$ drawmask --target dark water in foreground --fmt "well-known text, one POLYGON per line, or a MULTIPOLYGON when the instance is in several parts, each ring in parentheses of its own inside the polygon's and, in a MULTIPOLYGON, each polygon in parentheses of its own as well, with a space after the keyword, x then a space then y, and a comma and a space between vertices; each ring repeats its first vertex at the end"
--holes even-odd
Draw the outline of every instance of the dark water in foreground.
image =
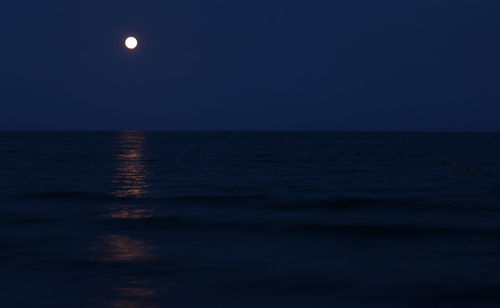
POLYGON ((495 307, 500 301, 500 162, 500 134, 487 133, 167 133, 124 132, 120 133, 0 133, 0 307, 374 307, 429 306, 444 307, 495 307), (442 159, 477 170, 476 174, 441 163, 442 159))

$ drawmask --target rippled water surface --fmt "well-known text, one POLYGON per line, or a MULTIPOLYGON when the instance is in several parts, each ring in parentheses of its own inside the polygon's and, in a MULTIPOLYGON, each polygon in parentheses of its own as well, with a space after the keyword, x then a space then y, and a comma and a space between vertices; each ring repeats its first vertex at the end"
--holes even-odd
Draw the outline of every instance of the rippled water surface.
POLYGON ((500 300, 500 206, 498 201, 500 196, 500 133, 318 133, 216 132, 6 133, 0 133, 0 282, 2 307, 353 307, 447 306, 451 307, 496 306, 500 300))

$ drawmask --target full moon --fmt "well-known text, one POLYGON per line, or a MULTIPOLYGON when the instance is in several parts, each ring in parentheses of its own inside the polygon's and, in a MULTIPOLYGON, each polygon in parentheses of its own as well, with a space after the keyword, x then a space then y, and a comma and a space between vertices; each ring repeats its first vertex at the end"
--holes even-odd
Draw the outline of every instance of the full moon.
POLYGON ((137 47, 138 43, 137 39, 134 37, 128 37, 125 41, 125 46, 129 49, 135 49, 137 47))

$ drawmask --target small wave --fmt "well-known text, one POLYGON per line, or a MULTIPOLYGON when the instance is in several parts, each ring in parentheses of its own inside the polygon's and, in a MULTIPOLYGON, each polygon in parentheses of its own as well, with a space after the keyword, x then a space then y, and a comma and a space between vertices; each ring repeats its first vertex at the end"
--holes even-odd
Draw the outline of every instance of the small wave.
POLYGON ((51 192, 47 192, 27 194, 26 196, 27 198, 38 199, 66 199, 78 198, 101 197, 105 197, 108 195, 87 192, 77 191, 53 191, 51 192))
POLYGON ((91 201, 107 201, 119 198, 107 193, 84 191, 48 191, 46 192, 41 192, 13 194, 6 196, 5 195, 6 199, 27 200, 68 200, 91 201))
POLYGON ((163 199, 174 201, 198 202, 209 202, 207 203, 214 202, 224 201, 243 200, 257 200, 264 199, 266 196, 258 194, 222 194, 220 195, 203 195, 181 196, 174 196, 165 198, 163 199))
POLYGON ((128 229, 190 229, 194 230, 247 232, 284 233, 295 232, 315 234, 322 234, 364 236, 410 237, 415 236, 452 236, 459 235, 463 236, 494 235, 500 235, 500 228, 491 228, 459 227, 443 225, 395 224, 391 223, 371 224, 352 224, 339 222, 330 224, 309 222, 300 220, 291 221, 286 218, 271 217, 265 218, 251 218, 210 216, 156 215, 151 213, 147 215, 134 217, 124 216, 124 217, 105 215, 105 222, 114 224, 114 227, 128 229))
POLYGON ((353 198, 345 197, 347 198, 323 199, 304 199, 297 201, 283 203, 276 206, 271 206, 276 209, 288 211, 299 211, 316 210, 320 209, 325 210, 341 210, 358 209, 362 207, 381 205, 379 206, 386 206, 408 204, 413 203, 406 200, 376 198, 353 198))
POLYGON ((378 209, 404 211, 431 211, 450 211, 454 212, 461 211, 469 211, 472 209, 476 212, 481 211, 485 212, 498 211, 499 207, 495 204, 477 204, 460 200, 434 200, 419 198, 398 199, 396 198, 357 198, 345 197, 347 198, 321 199, 304 199, 285 202, 278 200, 267 206, 267 208, 283 211, 340 211, 359 210, 378 209))
POLYGON ((122 228, 126 230, 135 229, 191 229, 200 230, 223 231, 263 231, 267 232, 273 230, 279 229, 282 225, 279 221, 261 221, 239 220, 212 220, 213 217, 187 217, 167 215, 156 215, 145 217, 132 219, 124 218, 112 218, 106 219, 106 223, 115 223, 114 227, 122 228))
POLYGON ((430 226, 408 225, 298 225, 290 227, 290 231, 301 232, 306 232, 335 234, 354 235, 392 236, 398 237, 405 236, 441 236, 464 235, 483 235, 500 234, 500 229, 473 229, 440 227, 430 226))
POLYGON ((33 213, 31 214, 20 215, 8 214, 4 214, 0 220, 1 223, 7 225, 26 225, 45 224, 49 224, 58 223, 64 221, 63 217, 55 216, 48 216, 40 214, 33 213), (35 216, 37 215, 43 215, 41 216, 35 216))
POLYGON ((311 292, 318 293, 326 293, 330 294, 331 290, 336 289, 337 290, 346 286, 346 281, 344 280, 336 279, 327 275, 314 275, 284 274, 286 275, 274 276, 275 277, 264 279, 250 279, 237 283, 233 283, 228 287, 237 289, 238 288, 243 288, 255 291, 267 291, 278 292, 283 294, 298 293, 305 293, 310 294, 311 292))
POLYGON ((259 194, 229 194, 185 195, 163 196, 146 195, 136 196, 118 196, 112 193, 89 192, 81 191, 54 191, 52 192, 34 193, 21 196, 22 197, 30 199, 76 199, 84 201, 108 201, 113 200, 130 201, 163 201, 185 203, 193 202, 198 203, 222 203, 238 201, 252 201, 264 199, 267 196, 259 194))
POLYGON ((36 217, 38 218, 32 217, 28 217, 30 218, 24 218, 14 219, 10 221, 11 224, 16 225, 20 225, 24 224, 28 225, 35 224, 44 224, 55 223, 63 221, 63 219, 62 218, 42 217, 36 217))

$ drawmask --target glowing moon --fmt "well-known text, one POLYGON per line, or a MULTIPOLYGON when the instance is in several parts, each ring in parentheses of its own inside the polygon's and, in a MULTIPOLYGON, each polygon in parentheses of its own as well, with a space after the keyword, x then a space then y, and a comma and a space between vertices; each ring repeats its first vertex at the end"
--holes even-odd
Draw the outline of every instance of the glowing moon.
POLYGON ((138 43, 137 39, 134 37, 128 37, 125 41, 125 46, 129 49, 135 49, 137 47, 138 43))

